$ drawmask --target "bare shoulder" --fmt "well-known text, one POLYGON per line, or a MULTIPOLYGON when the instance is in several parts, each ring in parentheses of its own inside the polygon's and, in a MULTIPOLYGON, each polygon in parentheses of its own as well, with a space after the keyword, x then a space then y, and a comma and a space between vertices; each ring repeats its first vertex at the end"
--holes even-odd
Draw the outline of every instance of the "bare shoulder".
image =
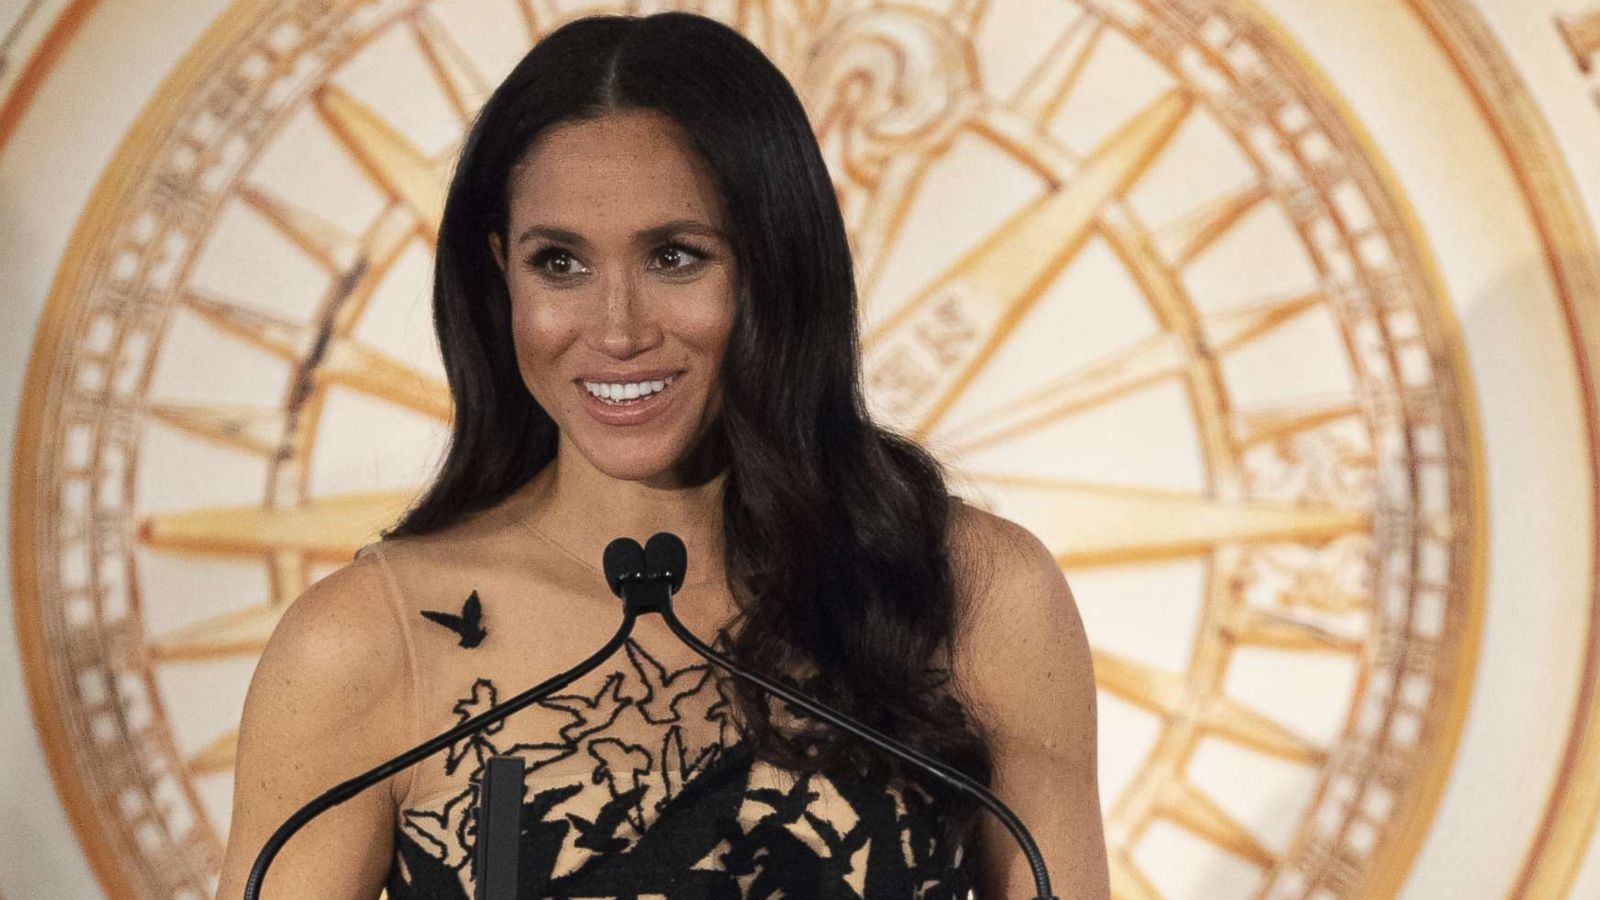
POLYGON ((1092 734, 1094 688, 1090 648, 1075 598, 1054 554, 1029 530, 1016 522, 952 499, 949 546, 962 605, 951 667, 958 687, 980 708, 976 711, 997 739, 1008 735, 1022 741, 1054 739, 1055 735, 1030 734, 1044 723, 1029 714, 1042 690, 1069 702, 1064 706, 1077 721, 1057 722, 1063 731, 1078 735, 1092 734))
MULTIPOLYGON (((290 604, 264 648, 247 692, 237 745, 233 815, 219 886, 219 896, 236 896, 263 842, 294 811, 330 788, 394 756, 408 737, 409 665, 379 560, 367 553, 312 584, 290 604)), ((317 817, 286 846, 272 868, 264 896, 374 896, 385 873, 388 833, 394 813, 395 787, 392 778, 317 817)))
POLYGON ((289 605, 265 647, 250 691, 269 693, 287 685, 298 692, 313 691, 334 699, 349 691, 362 696, 391 688, 397 675, 404 676, 406 659, 381 563, 368 553, 314 582, 289 605))
POLYGON ((289 605, 266 644, 250 684, 241 725, 241 766, 246 760, 244 751, 271 747, 281 736, 298 734, 302 739, 340 747, 346 768, 395 750, 409 736, 408 723, 412 660, 396 616, 389 578, 380 559, 367 552, 310 585, 289 605))
POLYGON ((1011 520, 952 498, 949 532, 949 548, 962 606, 964 629, 1025 624, 1028 620, 1038 625, 1038 617, 1077 611, 1069 586, 1053 554, 1032 531, 1011 520))
MULTIPOLYGON (((1054 554, 1032 533, 1017 523, 957 502, 952 510, 949 544, 964 611, 953 646, 952 676, 993 750, 993 790, 1030 829, 1062 896, 1110 898, 1108 867, 1098 793, 1096 691, 1092 655, 1076 601, 1054 554)), ((985 883, 979 887, 985 896, 1032 896, 1032 872, 1006 832, 993 820, 984 820, 985 883)))

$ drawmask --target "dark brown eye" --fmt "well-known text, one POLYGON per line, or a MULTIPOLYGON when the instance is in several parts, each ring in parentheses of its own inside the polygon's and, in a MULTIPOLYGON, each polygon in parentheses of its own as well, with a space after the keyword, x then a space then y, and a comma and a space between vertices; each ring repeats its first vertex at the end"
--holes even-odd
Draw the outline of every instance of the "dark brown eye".
POLYGON ((706 259, 709 253, 680 242, 672 242, 662 247, 657 258, 666 263, 663 267, 669 270, 685 271, 694 268, 706 259))
POLYGON ((566 249, 555 246, 546 246, 538 249, 528 258, 527 265, 530 270, 543 274, 562 277, 572 274, 577 267, 576 260, 566 249))

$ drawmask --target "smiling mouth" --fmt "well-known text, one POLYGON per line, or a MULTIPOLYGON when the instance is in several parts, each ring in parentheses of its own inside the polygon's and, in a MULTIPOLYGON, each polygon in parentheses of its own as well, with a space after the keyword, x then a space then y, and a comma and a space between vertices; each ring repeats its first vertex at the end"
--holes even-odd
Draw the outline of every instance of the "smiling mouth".
POLYGON ((593 397, 608 405, 625 406, 641 402, 666 390, 678 376, 674 374, 659 379, 616 382, 605 382, 584 380, 579 383, 593 397))

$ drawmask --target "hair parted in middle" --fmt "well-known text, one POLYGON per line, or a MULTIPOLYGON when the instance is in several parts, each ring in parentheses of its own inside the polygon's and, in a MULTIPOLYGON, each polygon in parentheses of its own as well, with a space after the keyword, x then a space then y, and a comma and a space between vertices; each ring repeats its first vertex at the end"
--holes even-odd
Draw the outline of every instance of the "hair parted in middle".
MULTIPOLYGON (((722 636, 734 660, 777 677, 814 666, 812 685, 827 703, 988 785, 992 763, 988 742, 954 691, 948 668, 929 665, 954 640, 959 599, 948 545, 952 502, 939 464, 921 446, 871 421, 862 393, 856 286, 846 230, 831 180, 803 105, 788 81, 754 43, 717 21, 684 12, 643 17, 595 16, 569 21, 540 40, 493 93, 471 125, 450 185, 438 238, 433 291, 435 325, 455 410, 447 453, 425 495, 386 536, 435 532, 502 500, 554 459, 558 429, 522 381, 512 341, 509 294, 486 239, 493 232, 509 247, 509 175, 546 128, 629 110, 651 110, 673 119, 701 156, 722 194, 739 273, 737 307, 721 370, 722 410, 696 457, 727 473, 723 498, 725 571, 739 611, 722 636)), ((760 689, 735 680, 729 688, 757 755, 798 772, 852 768, 877 778, 913 776, 896 761, 827 728, 792 735, 774 723, 768 699, 760 689)), ((980 807, 953 796, 946 835, 961 843, 973 837, 980 807)))

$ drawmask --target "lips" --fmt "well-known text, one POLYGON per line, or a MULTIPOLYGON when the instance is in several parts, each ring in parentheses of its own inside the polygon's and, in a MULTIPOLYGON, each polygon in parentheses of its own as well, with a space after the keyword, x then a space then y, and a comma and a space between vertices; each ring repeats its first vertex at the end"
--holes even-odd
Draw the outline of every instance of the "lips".
POLYGON ((683 370, 675 369, 659 369, 626 372, 611 370, 602 370, 580 373, 574 380, 580 382, 588 382, 624 383, 648 380, 661 380, 678 375, 683 370))
POLYGON ((672 403, 678 391, 681 372, 669 370, 652 372, 631 373, 624 375, 617 373, 603 373, 587 374, 574 382, 574 389, 579 392, 586 412, 599 423, 615 426, 639 426, 653 419, 672 403), (612 400, 597 397, 584 386, 586 382, 607 384, 635 384, 648 381, 663 382, 663 388, 635 399, 612 400))
POLYGON ((612 404, 618 404, 642 399, 662 390, 673 383, 675 376, 668 375, 665 379, 648 379, 626 382, 583 382, 583 386, 590 394, 595 395, 612 404))

